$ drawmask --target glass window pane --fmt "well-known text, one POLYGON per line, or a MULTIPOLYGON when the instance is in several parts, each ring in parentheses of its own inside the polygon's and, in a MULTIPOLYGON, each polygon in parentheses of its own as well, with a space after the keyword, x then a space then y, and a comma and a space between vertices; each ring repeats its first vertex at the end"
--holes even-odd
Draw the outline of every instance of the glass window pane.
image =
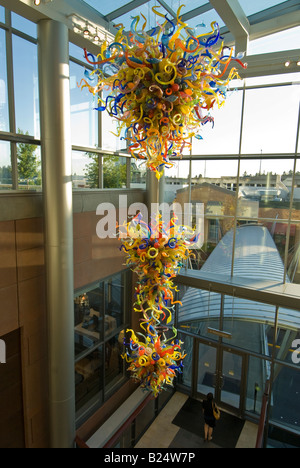
POLYGON ((123 377, 124 373, 124 362, 121 356, 123 352, 124 347, 123 342, 123 334, 118 334, 105 343, 105 385, 106 393, 110 392, 116 383, 123 377))
POLYGON ((248 55, 255 55, 267 53, 277 52, 298 49, 300 48, 300 27, 293 28, 283 31, 254 40, 249 42, 248 52, 247 50, 248 55))
POLYGON ((10 147, 10 143, 6 142, 0 141, 0 190, 3 190, 12 189, 12 175, 11 160, 10 147))
POLYGON ((104 300, 103 283, 101 283, 98 288, 95 288, 85 293, 78 295, 74 300, 75 326, 75 354, 76 356, 91 348, 97 344, 97 342, 102 341, 104 334, 103 330, 104 326, 103 320, 104 312, 104 300))
MULTIPOLYGON (((127 146, 127 141, 124 140, 125 130, 124 128, 121 133, 118 137, 119 132, 118 127, 119 129, 119 122, 115 119, 109 115, 107 111, 101 112, 102 124, 102 149, 115 152, 116 151, 126 150, 127 146)), ((110 94, 110 91, 104 91, 102 98, 105 103, 107 98, 110 94)))
MULTIPOLYGON (((292 222, 290 228, 289 246, 288 250, 287 267, 287 277, 289 281, 293 283, 300 284, 300 261, 299 263, 300 257, 300 226, 299 222, 297 223, 292 222)), ((295 212, 295 210, 292 211, 295 212)))
POLYGON ((224 330, 232 335, 231 339, 224 338, 224 343, 244 349, 252 351, 259 354, 268 356, 270 351, 267 345, 267 333, 268 327, 274 326, 275 318, 275 306, 252 301, 235 297, 225 296, 224 307, 224 330))
POLYGON ((98 112, 94 109, 98 106, 97 101, 97 97, 93 98, 91 93, 84 87, 82 91, 78 86, 84 76, 84 68, 70 61, 70 83, 71 105, 71 118, 72 140, 72 144, 75 145, 87 147, 94 147, 98 146, 98 112))
POLYGON ((32 144, 26 143, 18 143, 17 146, 18 170, 18 188, 21 190, 36 190, 38 191, 42 189, 42 181, 41 158, 41 152, 40 147, 32 144))
POLYGON ((5 8, 2 6, 0 6, 0 22, 5 23, 5 8))
POLYGON ((221 305, 221 295, 216 293, 211 292, 194 288, 181 288, 181 296, 180 300, 183 305, 179 307, 178 318, 178 324, 182 332, 187 331, 209 339, 213 341, 217 338, 207 332, 207 328, 210 327, 215 329, 219 329, 219 325, 221 305))
POLYGON ((131 163, 131 187, 132 189, 137 188, 146 189, 146 175, 147 169, 144 161, 137 160, 132 158, 131 163))
POLYGON ((300 379, 300 365, 298 369, 287 367, 277 364, 275 367, 275 374, 272 388, 271 409, 271 421, 280 425, 280 427, 284 427, 300 433, 300 401, 299 397, 300 379))
POLYGON ((284 308, 280 308, 278 318, 279 318, 275 351, 276 359, 285 362, 289 364, 300 364, 300 354, 297 352, 300 351, 300 328, 299 311, 284 308))
POLYGON ((119 274, 113 277, 113 278, 106 282, 106 309, 105 324, 106 334, 111 334, 113 330, 121 326, 124 322, 124 275, 119 274))
POLYGON ((226 25, 225 24, 221 18, 214 9, 211 9, 211 10, 196 17, 192 18, 187 21, 187 23, 189 27, 195 28, 199 25, 201 25, 202 26, 198 29, 197 30, 197 34, 199 31, 199 34, 210 33, 212 29, 211 27, 211 23, 215 21, 217 22, 220 28, 224 27, 226 25))
POLYGON ((84 50, 76 45, 72 43, 69 43, 69 53, 70 57, 73 57, 80 60, 84 63, 86 63, 85 55, 84 54, 84 50))
MULTIPOLYGON (((177 196, 181 198, 183 197, 185 202, 188 202, 188 191, 189 177, 190 165, 189 161, 184 161, 176 159, 171 161, 174 167, 167 169, 165 173, 164 196, 164 202, 171 204, 177 201, 177 196), (181 194, 182 190, 184 191, 184 195, 181 194)), ((181 203, 181 201, 178 202, 181 203)))
POLYGON ((85 4, 86 3, 101 13, 101 14, 106 16, 108 14, 114 11, 123 6, 124 6, 124 1, 122 0, 112 0, 109 2, 99 2, 99 0, 85 0, 85 4))
POLYGON ((99 158, 98 154, 74 151, 72 153, 72 185, 74 189, 92 189, 99 188, 99 158))
POLYGON ((246 81, 246 87, 249 87, 259 85, 277 84, 284 83, 295 83, 300 81, 300 73, 295 72, 297 73, 287 73, 278 75, 274 75, 262 76, 248 78, 244 81, 246 81))
POLYGON ((243 126, 242 154, 287 153, 295 153, 296 133, 299 109, 299 98, 300 86, 284 86, 259 89, 254 89, 246 90, 244 123, 243 126), (284 113, 285 117, 281 118, 284 113))
POLYGON ((0 130, 8 132, 9 130, 9 121, 8 100, 7 76, 6 57, 6 48, 5 31, 0 29, 0 130))
POLYGON ((127 158, 115 156, 104 156, 103 161, 103 180, 104 188, 126 188, 127 172, 127 158))
POLYGON ((209 123, 201 127, 201 133, 203 140, 193 139, 192 150, 192 155, 219 154, 238 154, 239 152, 240 133, 241 121, 242 103, 243 91, 233 91, 229 93, 224 105, 219 110, 216 106, 210 113, 215 119, 214 126, 209 123))
POLYGON ((251 15, 267 9, 279 4, 283 3, 283 0, 263 0, 263 2, 260 0, 252 0, 250 3, 249 0, 239 0, 239 2, 246 15, 249 16, 251 15))
POLYGON ((35 38, 37 38, 37 25, 27 19, 12 12, 12 27, 18 30, 35 38))
MULTIPOLYGON (((284 242, 282 247, 281 235, 279 236, 278 243, 279 251, 274 241, 272 234, 272 227, 270 230, 265 226, 260 223, 258 224, 246 224, 237 228, 235 240, 234 273, 234 277, 239 277, 259 279, 263 281, 267 281, 282 282, 284 275, 284 266, 283 261, 284 255, 285 233, 284 236, 284 242)), ((232 243, 232 239, 226 238, 226 243, 232 243)))
POLYGON ((246 411, 250 412, 258 416, 261 414, 262 404, 264 393, 266 380, 270 377, 270 363, 267 361, 249 355, 249 361, 247 380, 247 388, 246 407, 246 411))
POLYGON ((75 381, 76 403, 76 411, 78 415, 93 406, 95 407, 100 406, 103 400, 103 391, 104 387, 103 376, 103 348, 101 345, 90 354, 86 356, 75 364, 75 381))
POLYGON ((291 191, 292 177, 294 166, 294 160, 283 158, 282 159, 270 160, 259 159, 253 160, 245 160, 241 161, 240 170, 240 180, 239 193, 240 201, 246 210, 247 205, 252 206, 252 216, 256 213, 259 218, 267 218, 288 219, 289 215, 290 195, 291 191))
POLYGON ((39 94, 38 79, 37 46, 17 36, 13 35, 13 55, 14 77, 15 96, 16 124, 17 132, 31 135, 38 139, 40 138, 39 94))
MULTIPOLYGON (((161 6, 158 11, 166 16, 167 12, 156 0, 150 0, 139 7, 132 10, 128 13, 119 17, 114 20, 114 24, 118 24, 122 23, 124 26, 126 31, 129 31, 134 17, 139 15, 142 18, 140 15, 142 14, 147 18, 147 24, 146 29, 151 30, 152 28, 157 26, 157 21, 163 22, 163 19, 153 13, 152 8, 153 7, 161 6)), ((143 23, 145 21, 142 19, 143 23)))

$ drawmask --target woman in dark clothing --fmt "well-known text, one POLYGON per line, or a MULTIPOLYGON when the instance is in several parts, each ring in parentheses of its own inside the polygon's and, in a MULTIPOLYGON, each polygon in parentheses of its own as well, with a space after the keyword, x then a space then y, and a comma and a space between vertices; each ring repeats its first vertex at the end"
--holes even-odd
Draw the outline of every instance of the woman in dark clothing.
POLYGON ((212 437, 213 431, 216 425, 216 420, 214 416, 213 407, 213 394, 209 393, 206 400, 204 400, 202 405, 203 407, 204 419, 205 423, 204 427, 205 441, 211 441, 212 437))

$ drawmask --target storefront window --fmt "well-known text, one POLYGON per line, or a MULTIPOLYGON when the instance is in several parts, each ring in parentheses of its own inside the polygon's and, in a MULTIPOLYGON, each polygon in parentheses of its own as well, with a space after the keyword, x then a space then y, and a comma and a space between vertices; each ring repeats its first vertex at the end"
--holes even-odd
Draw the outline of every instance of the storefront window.
POLYGON ((87 408, 101 405, 111 394, 119 383, 125 378, 125 364, 121 356, 123 352, 124 330, 129 327, 130 321, 128 314, 130 307, 125 306, 129 300, 128 293, 130 289, 130 273, 124 272, 100 282, 77 293, 74 299, 75 343, 76 402, 79 417, 83 406, 87 408))

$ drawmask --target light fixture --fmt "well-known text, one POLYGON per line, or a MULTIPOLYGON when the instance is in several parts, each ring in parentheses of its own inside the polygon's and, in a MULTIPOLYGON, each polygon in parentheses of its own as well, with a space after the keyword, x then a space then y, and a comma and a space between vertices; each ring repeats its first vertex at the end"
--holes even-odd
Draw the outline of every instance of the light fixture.
POLYGON ((86 23, 86 27, 84 31, 83 32, 84 37, 89 37, 90 34, 89 27, 88 23, 86 23))
POLYGON ((97 44, 98 43, 100 42, 100 38, 98 34, 98 30, 96 27, 96 35, 94 36, 94 40, 97 44))
POLYGON ((46 3, 44 4, 52 2, 54 0, 33 0, 33 2, 35 6, 39 6, 43 3, 46 3))
POLYGON ((289 67, 291 63, 290 61, 286 61, 285 63, 285 67, 289 67))
POLYGON ((297 61, 297 66, 300 66, 300 60, 297 61))

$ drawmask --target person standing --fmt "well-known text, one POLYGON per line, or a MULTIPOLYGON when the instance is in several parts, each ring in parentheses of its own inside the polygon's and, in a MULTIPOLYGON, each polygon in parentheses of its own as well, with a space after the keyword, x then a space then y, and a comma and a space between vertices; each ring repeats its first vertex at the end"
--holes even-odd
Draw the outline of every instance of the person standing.
POLYGON ((211 441, 212 439, 213 432, 216 425, 216 419, 214 415, 214 401, 213 394, 209 393, 206 398, 203 402, 202 406, 203 410, 205 424, 204 425, 204 441, 211 441))

